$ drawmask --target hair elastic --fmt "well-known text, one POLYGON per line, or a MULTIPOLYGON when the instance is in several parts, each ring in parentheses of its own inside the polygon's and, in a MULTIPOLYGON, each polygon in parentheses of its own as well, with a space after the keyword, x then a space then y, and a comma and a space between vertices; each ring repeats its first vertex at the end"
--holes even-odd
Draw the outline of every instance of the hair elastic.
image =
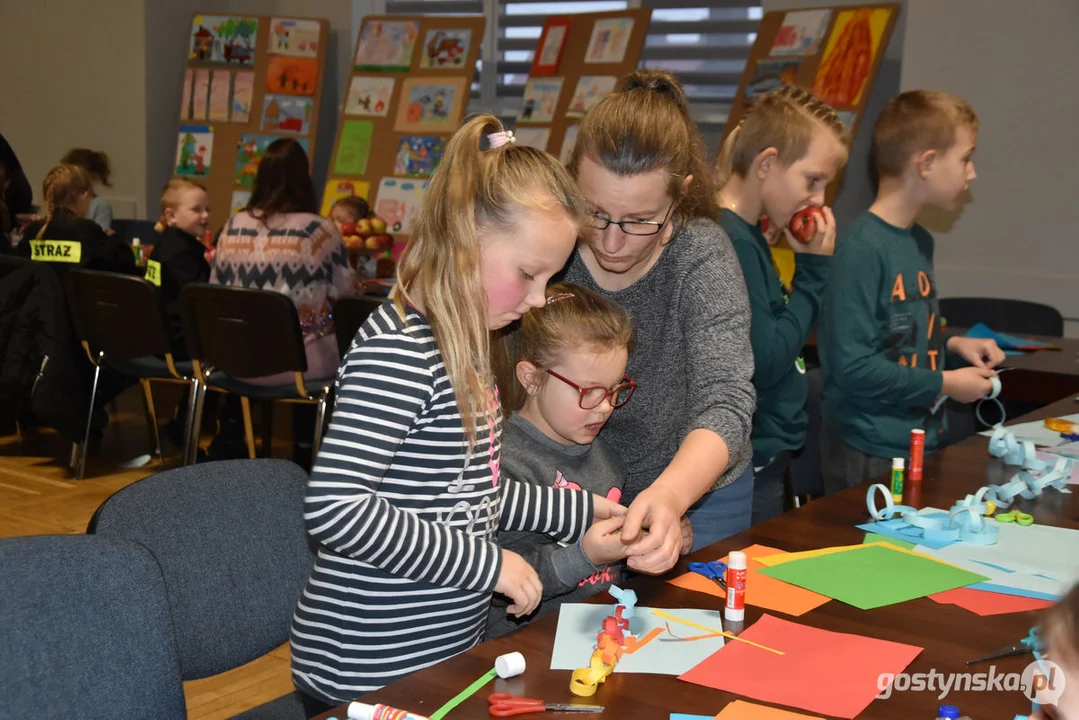
POLYGON ((572 293, 557 293, 553 295, 546 298, 546 305, 550 305, 556 302, 563 300, 574 298, 576 296, 572 293))
POLYGON ((513 131, 503 131, 499 132, 491 133, 487 135, 490 150, 506 145, 508 143, 515 143, 516 141, 513 131))

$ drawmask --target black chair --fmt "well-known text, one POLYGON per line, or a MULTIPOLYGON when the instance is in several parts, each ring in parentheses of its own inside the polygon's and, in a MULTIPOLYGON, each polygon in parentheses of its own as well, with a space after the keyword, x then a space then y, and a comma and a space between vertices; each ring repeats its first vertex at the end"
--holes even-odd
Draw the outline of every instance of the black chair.
POLYGON ((357 332, 369 315, 377 309, 385 300, 381 298, 366 296, 341 297, 334 306, 333 315, 339 352, 342 359, 347 352, 357 332))
POLYGON ((0 673, 4 687, 0 718, 109 718, 113 720, 138 720, 149 717, 171 720, 186 719, 185 701, 163 573, 151 552, 137 543, 123 538, 80 535, 49 535, 0 539, 0 576, 4 579, 0 598, 0 673))
MULTIPOLYGON (((198 442, 203 399, 207 388, 240 396, 242 406, 245 436, 249 457, 256 457, 249 400, 276 401, 317 404, 317 409, 311 457, 316 457, 319 449, 328 401, 332 393, 334 378, 317 379, 318 391, 309 393, 304 375, 307 368, 305 345, 295 306, 290 298, 277 292, 193 282, 182 289, 180 299, 183 330, 194 364, 198 387, 195 393, 189 461, 193 462, 198 442), (251 383, 246 380, 292 372, 294 381, 288 384, 267 386, 251 383)), ((269 442, 269 428, 264 439, 269 442)))
MULTIPOLYGON (((185 384, 191 387, 193 398, 195 387, 193 364, 188 361, 176 361, 173 356, 168 318, 162 299, 153 285, 141 277, 82 269, 72 269, 68 275, 69 306, 75 331, 95 368, 84 438, 78 450, 74 470, 75 479, 83 479, 92 415, 102 365, 138 379, 143 390, 154 453, 162 461, 159 431, 150 381, 185 384)), ((184 456, 190 457, 192 408, 189 400, 184 456)))
POLYGON ((1063 317, 1057 309, 1040 303, 1013 299, 970 297, 940 298, 940 313, 950 327, 969 328, 981 321, 997 332, 1012 334, 1028 334, 1052 337, 1063 337, 1064 327, 1063 317))

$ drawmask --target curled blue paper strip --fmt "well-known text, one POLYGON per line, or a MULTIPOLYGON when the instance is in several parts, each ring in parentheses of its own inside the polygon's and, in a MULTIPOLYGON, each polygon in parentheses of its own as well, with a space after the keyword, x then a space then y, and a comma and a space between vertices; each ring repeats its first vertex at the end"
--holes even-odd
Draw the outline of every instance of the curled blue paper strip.
POLYGON ((634 618, 634 612, 637 599, 637 595, 635 591, 631 589, 623 589, 612 584, 607 591, 618 600, 618 604, 624 607, 622 618, 629 619, 634 618))

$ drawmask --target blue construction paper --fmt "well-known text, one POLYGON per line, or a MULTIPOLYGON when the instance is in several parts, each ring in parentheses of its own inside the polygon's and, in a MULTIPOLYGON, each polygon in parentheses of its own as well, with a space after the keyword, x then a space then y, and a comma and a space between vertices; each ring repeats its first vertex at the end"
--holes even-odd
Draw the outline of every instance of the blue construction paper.
POLYGON ((695 715, 679 713, 670 713, 670 720, 714 720, 714 716, 695 715))
POLYGON ((899 518, 899 524, 895 520, 862 524, 855 526, 859 529, 904 541, 914 542, 925 547, 936 550, 955 544, 958 541, 934 542, 927 541, 923 536, 923 531, 904 522, 899 518), (897 529, 896 525, 906 526, 904 529, 897 529))
POLYGON ((1035 591, 987 582, 982 582, 969 586, 970 589, 981 590, 1016 596, 1045 600, 1053 602, 1057 602, 1061 599, 1059 595, 1035 591))
POLYGON ((1005 351, 1006 355, 1014 356, 1023 354, 1022 349, 1028 347, 1037 346, 1043 344, 1031 339, 1025 339, 994 331, 983 323, 977 323, 974 327, 970 328, 964 336, 981 339, 994 339, 1000 348, 1005 351))

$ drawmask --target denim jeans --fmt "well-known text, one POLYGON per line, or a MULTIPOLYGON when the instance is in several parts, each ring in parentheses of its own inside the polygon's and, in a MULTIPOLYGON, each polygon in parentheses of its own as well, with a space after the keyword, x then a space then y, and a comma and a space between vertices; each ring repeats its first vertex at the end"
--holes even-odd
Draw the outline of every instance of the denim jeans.
POLYGON ((692 525, 694 535, 693 552, 744 530, 750 527, 753 502, 754 472, 751 466, 730 485, 706 494, 691 507, 687 514, 692 525))

